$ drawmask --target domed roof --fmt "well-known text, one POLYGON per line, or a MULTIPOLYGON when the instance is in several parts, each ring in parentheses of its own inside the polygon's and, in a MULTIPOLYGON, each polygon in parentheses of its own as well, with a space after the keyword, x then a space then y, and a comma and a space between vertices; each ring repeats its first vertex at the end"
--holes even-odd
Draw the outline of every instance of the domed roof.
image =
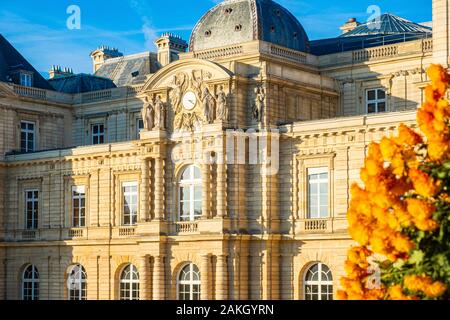
POLYGON ((308 46, 309 42, 308 37, 304 29, 297 19, 285 8, 271 0, 227 0, 222 2, 207 12, 199 21, 195 27, 191 36, 190 43, 190 51, 197 51, 248 42, 255 40, 261 40, 296 50, 305 52, 308 51, 308 46))
POLYGON ((351 31, 350 31, 340 36, 342 37, 360 36, 371 35, 384 35, 407 34, 420 34, 431 33, 432 29, 428 27, 412 22, 392 14, 387 13, 380 16, 380 23, 379 28, 376 24, 376 21, 370 21, 357 27, 351 31))

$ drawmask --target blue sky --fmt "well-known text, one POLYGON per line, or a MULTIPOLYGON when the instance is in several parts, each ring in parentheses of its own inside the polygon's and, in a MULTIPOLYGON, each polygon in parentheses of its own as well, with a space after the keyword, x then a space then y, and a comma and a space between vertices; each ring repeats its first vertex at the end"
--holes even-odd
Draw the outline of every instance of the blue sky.
MULTIPOLYGON (((220 0, 59 0, 1 0, 0 15, 0 32, 41 72, 46 71, 54 64, 73 68, 75 72, 91 72, 91 62, 89 53, 98 46, 103 44, 116 47, 125 54, 130 54, 149 50, 154 51, 153 40, 163 32, 173 32, 188 40, 192 29, 200 17, 220 0), (66 11, 70 5, 78 5, 81 10, 81 30, 69 30, 65 24, 69 16, 66 11)), ((390 12, 416 22, 431 21, 431 0, 356 0, 322 0, 318 1, 300 0, 276 0, 290 10, 300 21, 311 39, 317 39, 337 36, 341 25, 350 17, 355 17, 361 21, 366 21, 369 16, 366 9, 371 5, 378 5, 383 13, 390 12)))

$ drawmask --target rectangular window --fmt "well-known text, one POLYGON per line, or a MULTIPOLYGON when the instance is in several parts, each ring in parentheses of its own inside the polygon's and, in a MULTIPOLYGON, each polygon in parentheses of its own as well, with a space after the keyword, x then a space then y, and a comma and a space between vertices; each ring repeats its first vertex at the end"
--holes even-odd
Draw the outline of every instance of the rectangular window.
POLYGON ((38 217, 39 201, 38 196, 39 198, 39 194, 38 190, 26 190, 25 193, 25 226, 27 230, 33 230, 38 229, 38 217))
POLYGON ((93 125, 92 126, 92 144, 94 145, 103 144, 104 142, 105 133, 104 130, 104 124, 95 124, 93 125))
POLYGON ((20 85, 30 87, 32 87, 32 75, 30 74, 21 73, 20 76, 20 85))
POLYGON ((122 184, 123 198, 123 225, 128 226, 136 225, 137 221, 138 207, 138 184, 135 182, 130 182, 122 184))
POLYGON ((25 121, 21 121, 20 126, 21 124, 21 129, 20 148, 21 152, 34 152, 35 150, 35 130, 36 126, 34 122, 25 121))
POLYGON ((85 227, 86 225, 86 215, 85 192, 85 187, 83 186, 74 186, 72 189, 72 202, 73 210, 72 208, 73 220, 73 226, 74 228, 78 228, 85 227))
POLYGON ((137 119, 136 127, 137 129, 136 138, 139 139, 140 137, 140 133, 144 128, 144 123, 142 119, 137 119))
POLYGON ((366 95, 366 112, 369 113, 387 112, 386 99, 386 92, 383 88, 379 88, 377 89, 373 89, 367 90, 366 95))
POLYGON ((309 206, 308 218, 311 219, 327 218, 329 214, 328 209, 328 185, 329 181, 328 172, 328 168, 312 168, 308 170, 308 208, 309 206))

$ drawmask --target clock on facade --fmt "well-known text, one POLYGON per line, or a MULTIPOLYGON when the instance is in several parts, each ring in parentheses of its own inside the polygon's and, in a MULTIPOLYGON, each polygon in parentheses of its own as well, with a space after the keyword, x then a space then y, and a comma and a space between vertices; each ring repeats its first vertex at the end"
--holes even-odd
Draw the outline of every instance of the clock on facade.
POLYGON ((182 100, 183 107, 187 110, 191 110, 195 107, 197 100, 197 98, 194 92, 190 91, 189 91, 185 93, 182 100))

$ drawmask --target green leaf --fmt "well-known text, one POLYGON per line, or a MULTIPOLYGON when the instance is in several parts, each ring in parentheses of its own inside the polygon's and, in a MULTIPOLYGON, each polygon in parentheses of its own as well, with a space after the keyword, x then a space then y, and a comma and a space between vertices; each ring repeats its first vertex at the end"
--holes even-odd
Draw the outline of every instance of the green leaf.
POLYGON ((424 252, 421 250, 415 250, 411 255, 408 261, 411 264, 420 264, 423 260, 424 256, 424 252))
POLYGON ((393 265, 394 268, 399 269, 403 267, 405 263, 406 262, 402 259, 398 259, 393 265))

